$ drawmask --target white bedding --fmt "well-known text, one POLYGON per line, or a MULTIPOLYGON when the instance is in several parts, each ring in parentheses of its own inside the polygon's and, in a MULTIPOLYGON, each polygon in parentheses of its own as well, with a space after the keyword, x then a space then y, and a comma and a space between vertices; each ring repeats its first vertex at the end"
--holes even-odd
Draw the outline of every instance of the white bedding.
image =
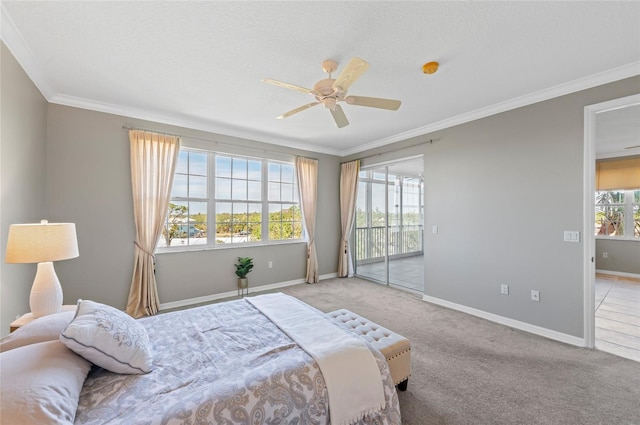
POLYGON ((319 366, 328 390, 331 423, 335 425, 347 425, 355 423, 367 415, 382 409, 385 403, 381 374, 374 356, 364 340, 353 333, 339 327, 322 313, 309 309, 307 305, 292 297, 281 293, 246 298, 251 303, 316 360, 319 366))

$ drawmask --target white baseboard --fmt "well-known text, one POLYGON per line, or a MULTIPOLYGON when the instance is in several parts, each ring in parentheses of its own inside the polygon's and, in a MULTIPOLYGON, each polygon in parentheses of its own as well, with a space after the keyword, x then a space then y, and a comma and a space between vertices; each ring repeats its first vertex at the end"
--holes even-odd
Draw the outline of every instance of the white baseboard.
MULTIPOLYGON (((237 296, 237 290, 231 291, 204 296, 169 302, 160 304, 159 309, 160 311, 205 303, 221 299, 235 297, 237 296)), ((250 288, 251 293, 262 292, 289 286, 305 283, 305 279, 298 279, 294 280, 259 286, 250 288)), ((318 279, 323 280, 337 277, 337 272, 324 275, 320 275, 318 279)))
POLYGON ((427 295, 423 295, 423 301, 429 302, 435 304, 473 315, 490 321, 538 335, 551 339, 565 343, 581 347, 586 347, 584 338, 577 337, 538 326, 512 319, 452 302, 433 297, 427 295))
POLYGON ((625 277, 640 278, 640 274, 623 272, 614 271, 606 270, 596 269, 596 273, 603 274, 619 276, 625 277))

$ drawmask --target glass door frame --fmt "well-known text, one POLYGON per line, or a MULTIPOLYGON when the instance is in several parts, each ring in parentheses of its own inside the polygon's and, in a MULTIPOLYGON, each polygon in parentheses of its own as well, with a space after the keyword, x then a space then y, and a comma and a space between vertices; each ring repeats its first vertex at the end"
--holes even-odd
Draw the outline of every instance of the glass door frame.
MULTIPOLYGON (((401 283, 391 282, 391 274, 390 259, 391 255, 389 246, 391 227, 389 222, 390 216, 390 190, 399 191, 397 206, 398 211, 394 211, 397 220, 396 227, 404 226, 404 209, 405 203, 404 178, 420 179, 420 188, 418 192, 418 212, 420 219, 420 249, 424 252, 424 187, 421 173, 419 176, 405 175, 395 173, 391 174, 397 177, 393 181, 389 180, 391 166, 418 159, 423 160, 423 155, 414 156, 363 167, 361 171, 384 174, 384 180, 376 180, 373 174, 366 179, 365 194, 366 233, 363 241, 359 240, 358 213, 355 214, 354 223, 355 231, 351 234, 352 257, 354 261, 354 271, 356 276, 368 279, 387 286, 391 284, 404 287, 401 283), (366 251, 365 260, 372 254, 373 204, 373 184, 383 184, 385 188, 384 193, 384 239, 383 243, 384 249, 383 257, 384 265, 384 274, 378 273, 374 276, 359 273, 358 268, 360 262, 358 248, 366 251)), ((359 191, 363 181, 359 175, 359 191)), ((357 203, 356 208, 361 205, 361 203, 357 203)), ((395 242, 402 244, 402 240, 395 242)), ((358 198, 362 197, 360 192, 358 198)))

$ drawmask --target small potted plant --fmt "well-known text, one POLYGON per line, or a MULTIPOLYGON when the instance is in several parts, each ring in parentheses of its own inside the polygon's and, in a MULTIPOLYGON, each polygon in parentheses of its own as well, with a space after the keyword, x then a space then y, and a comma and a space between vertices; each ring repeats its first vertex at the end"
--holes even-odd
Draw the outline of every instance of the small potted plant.
POLYGON ((238 277, 238 295, 244 296, 244 290, 246 289, 248 295, 248 281, 247 277, 248 273, 252 271, 253 265, 253 261, 251 257, 238 257, 238 263, 235 264, 236 269, 235 273, 238 277))

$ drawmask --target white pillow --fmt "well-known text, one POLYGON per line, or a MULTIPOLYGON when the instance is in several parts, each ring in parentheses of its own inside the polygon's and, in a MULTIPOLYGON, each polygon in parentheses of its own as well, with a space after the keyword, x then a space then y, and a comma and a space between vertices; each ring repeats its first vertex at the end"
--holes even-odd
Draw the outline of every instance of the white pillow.
POLYGON ((152 363, 151 346, 146 330, 140 323, 127 314, 110 306, 87 300, 79 300, 76 315, 72 321, 60 335, 60 340, 69 348, 86 359, 99 366, 112 372, 126 374, 141 374, 150 372, 152 363))
POLYGON ((0 352, 6 351, 23 346, 35 343, 54 340, 59 340, 60 334, 71 321, 74 317, 75 311, 67 311, 44 316, 36 319, 19 328, 5 337, 0 342, 0 352))
POLYGON ((7 424, 36 424, 40 425, 55 424, 73 424, 82 387, 91 366, 89 362, 72 352, 58 340, 32 344, 10 350, 0 354, 0 379, 2 383, 2 395, 0 402, 1 422, 7 424))

